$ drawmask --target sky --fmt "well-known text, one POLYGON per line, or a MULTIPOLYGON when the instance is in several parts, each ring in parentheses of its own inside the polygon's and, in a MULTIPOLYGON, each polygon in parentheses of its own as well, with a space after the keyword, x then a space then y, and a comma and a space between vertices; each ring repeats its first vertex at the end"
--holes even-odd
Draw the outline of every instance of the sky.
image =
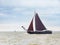
POLYGON ((0 31, 22 31, 23 29, 21 27, 22 25, 27 29, 31 21, 31 20, 35 14, 36 11, 39 15, 39 16, 43 23, 46 27, 48 30, 57 31, 59 31, 60 29, 60 0, 0 0, 0 31))

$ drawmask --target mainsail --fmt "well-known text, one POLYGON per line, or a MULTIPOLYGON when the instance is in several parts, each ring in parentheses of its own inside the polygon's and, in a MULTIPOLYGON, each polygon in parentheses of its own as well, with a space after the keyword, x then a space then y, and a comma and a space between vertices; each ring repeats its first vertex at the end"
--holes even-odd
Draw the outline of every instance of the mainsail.
MULTIPOLYGON (((35 31, 39 31, 46 30, 46 28, 43 24, 39 18, 38 14, 36 12, 35 17, 35 31)), ((33 25, 33 18, 32 20, 27 31, 28 32, 34 32, 33 25)))
POLYGON ((28 32, 32 32, 33 30, 33 18, 28 29, 28 32))
POLYGON ((43 24, 39 18, 38 14, 36 12, 35 17, 35 23, 36 31, 39 31, 46 30, 46 28, 43 24))

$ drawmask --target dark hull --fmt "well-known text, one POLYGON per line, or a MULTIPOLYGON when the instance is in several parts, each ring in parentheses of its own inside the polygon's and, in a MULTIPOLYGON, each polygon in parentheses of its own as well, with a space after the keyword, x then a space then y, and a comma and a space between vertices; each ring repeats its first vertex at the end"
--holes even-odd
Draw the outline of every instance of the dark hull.
POLYGON ((28 32, 26 33, 33 34, 52 34, 52 31, 44 31, 40 32, 28 32))

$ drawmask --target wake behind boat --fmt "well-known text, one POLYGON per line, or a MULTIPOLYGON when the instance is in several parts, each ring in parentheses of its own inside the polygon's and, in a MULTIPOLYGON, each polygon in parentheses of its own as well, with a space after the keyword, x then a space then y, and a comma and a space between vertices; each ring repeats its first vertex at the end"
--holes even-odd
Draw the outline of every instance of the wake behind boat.
POLYGON ((46 28, 43 24, 38 15, 38 13, 35 13, 35 16, 33 17, 28 29, 27 28, 27 33, 32 34, 52 34, 52 31, 46 29, 46 28), (35 25, 33 22, 35 21, 35 25), (35 30, 34 28, 35 26, 35 30), (34 20, 34 19, 35 19, 36 20, 34 20), (34 25, 33 26, 33 24, 34 24, 34 25))

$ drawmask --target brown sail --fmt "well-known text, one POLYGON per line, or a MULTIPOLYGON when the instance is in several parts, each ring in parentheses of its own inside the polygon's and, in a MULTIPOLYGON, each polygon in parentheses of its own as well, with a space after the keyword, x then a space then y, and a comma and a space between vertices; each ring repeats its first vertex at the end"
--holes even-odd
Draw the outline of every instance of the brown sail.
POLYGON ((36 12, 35 17, 35 23, 36 31, 39 31, 46 30, 46 28, 43 24, 39 18, 38 14, 36 12))
POLYGON ((28 32, 33 32, 33 18, 27 31, 28 32))

